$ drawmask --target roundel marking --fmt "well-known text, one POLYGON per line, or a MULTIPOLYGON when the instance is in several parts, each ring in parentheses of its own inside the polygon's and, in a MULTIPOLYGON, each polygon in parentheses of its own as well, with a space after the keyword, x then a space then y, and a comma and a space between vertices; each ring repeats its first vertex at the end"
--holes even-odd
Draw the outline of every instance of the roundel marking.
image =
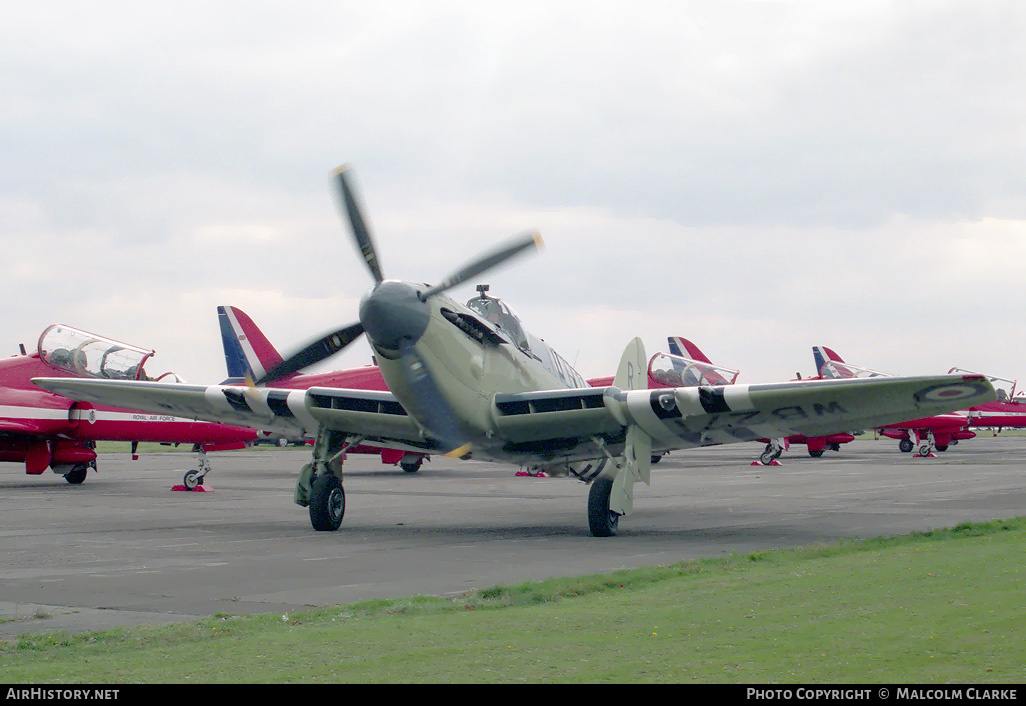
POLYGON ((930 386, 916 393, 916 397, 922 401, 950 401, 983 393, 985 391, 982 385, 978 383, 966 382, 954 383, 930 386))

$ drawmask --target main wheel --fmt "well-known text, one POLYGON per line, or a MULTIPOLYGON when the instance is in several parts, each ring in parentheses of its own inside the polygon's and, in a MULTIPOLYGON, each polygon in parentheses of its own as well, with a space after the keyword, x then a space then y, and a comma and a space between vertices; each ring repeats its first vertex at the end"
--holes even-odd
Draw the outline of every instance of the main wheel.
POLYGON ((73 466, 72 470, 68 473, 64 475, 65 480, 70 484, 76 485, 83 483, 87 475, 89 467, 89 464, 80 463, 73 466))
POLYGON ((613 484, 612 478, 600 477, 593 482, 589 492, 588 507, 588 515, 589 527, 594 537, 606 537, 615 536, 618 526, 619 514, 609 509, 610 498, 613 484))
POLYGON ((824 449, 815 450, 809 449, 808 453, 810 457, 817 458, 822 457, 824 453, 824 449))
POLYGON ((914 443, 909 439, 902 439, 899 443, 899 450, 902 452, 907 453, 912 451, 914 447, 914 443))
POLYGON ((312 485, 309 509, 311 523, 314 529, 320 531, 335 531, 340 527, 345 511, 345 496, 342 484, 338 477, 331 473, 326 473, 316 477, 312 485))
POLYGON ((411 462, 400 462, 400 466, 404 472, 409 473, 416 473, 420 468, 423 462, 423 455, 416 460, 417 461, 411 462))

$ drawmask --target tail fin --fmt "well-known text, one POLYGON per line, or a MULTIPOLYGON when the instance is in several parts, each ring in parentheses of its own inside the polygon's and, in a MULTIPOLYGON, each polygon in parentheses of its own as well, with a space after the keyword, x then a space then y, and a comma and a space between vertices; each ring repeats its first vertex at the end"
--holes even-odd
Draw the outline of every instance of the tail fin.
POLYGON ((881 372, 845 362, 838 354, 829 348, 814 346, 813 351, 818 373, 822 378, 852 378, 887 377, 891 374, 881 372))
POLYGON ((663 385, 675 387, 680 386, 729 385, 736 381, 739 371, 715 365, 694 343, 683 337, 667 337, 670 354, 656 354, 650 364, 649 373, 656 382, 663 385))
POLYGON ((681 337, 668 337, 669 351, 673 354, 678 356, 691 358, 692 360, 712 364, 712 362, 695 344, 688 340, 681 337))
POLYGON ((218 315, 228 374, 229 378, 244 378, 248 373, 254 380, 259 378, 283 361, 282 357, 247 314, 238 308, 229 306, 217 306, 218 315))
POLYGON ((835 362, 842 363, 844 362, 836 352, 829 348, 818 346, 813 346, 813 351, 817 374, 824 377, 828 376, 824 371, 824 366, 829 362, 835 362))

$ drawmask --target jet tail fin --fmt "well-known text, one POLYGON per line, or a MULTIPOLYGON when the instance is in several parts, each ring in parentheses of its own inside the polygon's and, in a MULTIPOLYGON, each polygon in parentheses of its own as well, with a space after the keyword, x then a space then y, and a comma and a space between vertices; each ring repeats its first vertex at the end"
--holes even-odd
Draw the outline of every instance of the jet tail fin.
POLYGON ((843 359, 835 352, 830 348, 823 346, 813 346, 814 359, 816 367, 817 375, 824 377, 835 377, 824 372, 824 368, 830 362, 843 363, 843 359))
POLYGON ((218 315, 228 374, 229 378, 244 378, 248 375, 253 379, 258 379, 283 361, 282 357, 248 315, 240 309, 230 306, 217 306, 218 315))
POLYGON ((667 337, 670 353, 678 356, 690 358, 696 361, 712 364, 712 362, 694 343, 681 337, 667 337))
POLYGON ((813 350, 818 375, 823 378, 852 378, 885 377, 890 376, 890 374, 847 363, 835 352, 829 348, 814 345, 813 350))

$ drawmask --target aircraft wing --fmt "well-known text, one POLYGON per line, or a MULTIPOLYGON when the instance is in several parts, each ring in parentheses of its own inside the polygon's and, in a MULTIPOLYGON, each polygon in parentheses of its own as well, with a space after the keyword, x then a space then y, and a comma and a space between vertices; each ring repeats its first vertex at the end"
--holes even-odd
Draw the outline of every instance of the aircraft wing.
POLYGON ((964 408, 996 396, 992 385, 981 376, 939 376, 832 380, 767 384, 688 387, 623 391, 613 387, 585 390, 497 395, 494 401, 497 436, 507 440, 507 448, 555 457, 583 458, 594 454, 595 436, 611 451, 616 453, 628 428, 635 425, 651 437, 653 450, 668 450, 796 435, 817 436, 877 427, 882 425, 964 408))
POLYGON ((314 387, 304 390, 247 387, 236 385, 198 385, 171 383, 58 378, 37 378, 32 381, 43 388, 72 399, 185 418, 217 422, 288 434, 314 435, 319 424, 365 436, 411 442, 419 447, 425 443, 417 425, 389 392, 314 387))
MULTIPOLYGON (((818 436, 869 428, 952 411, 996 399, 994 388, 982 375, 947 375, 943 376, 829 380, 751 385, 686 387, 624 391, 616 387, 591 388, 494 395, 491 413, 493 432, 488 442, 475 446, 491 458, 525 462, 596 458, 604 453, 599 447, 620 454, 630 427, 638 428, 651 438, 652 451, 677 449, 795 435, 818 436)), ((263 430, 312 435, 319 425, 361 436, 371 443, 435 450, 391 393, 331 388, 295 390, 42 377, 33 381, 41 387, 71 398, 156 413, 247 426, 263 430)))

